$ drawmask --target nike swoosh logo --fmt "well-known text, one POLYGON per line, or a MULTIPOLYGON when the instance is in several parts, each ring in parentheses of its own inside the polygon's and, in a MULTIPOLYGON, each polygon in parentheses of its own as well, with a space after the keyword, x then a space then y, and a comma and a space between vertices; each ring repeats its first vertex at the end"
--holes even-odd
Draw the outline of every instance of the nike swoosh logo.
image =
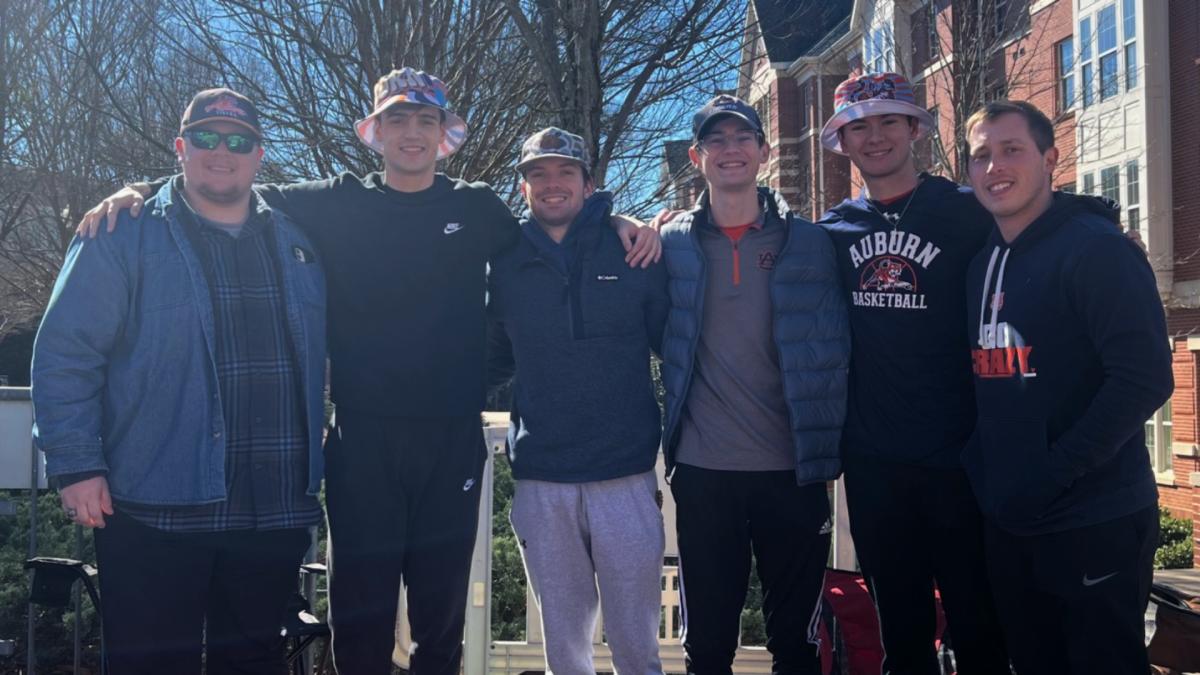
POLYGON ((1088 587, 1094 586, 1117 575, 1117 571, 1107 575, 1093 579, 1091 578, 1085 573, 1082 582, 1083 586, 1088 587))

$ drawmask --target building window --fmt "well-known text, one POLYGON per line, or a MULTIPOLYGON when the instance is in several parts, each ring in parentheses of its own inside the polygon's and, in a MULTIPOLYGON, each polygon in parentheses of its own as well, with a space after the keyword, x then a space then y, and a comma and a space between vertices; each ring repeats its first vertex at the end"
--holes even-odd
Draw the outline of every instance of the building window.
POLYGON ((1056 52, 1057 56, 1058 84, 1057 111, 1061 113, 1074 106, 1075 98, 1074 49, 1074 38, 1067 38, 1057 44, 1056 52))
POLYGON ((1094 97, 1093 83, 1094 79, 1094 66, 1092 62, 1092 44, 1091 17, 1080 20, 1079 28, 1079 59, 1081 63, 1081 80, 1080 84, 1082 95, 1082 103, 1085 108, 1092 105, 1094 97))
POLYGON ((769 92, 765 92, 758 99, 754 101, 753 106, 759 117, 763 127, 763 134, 769 143, 771 139, 770 131, 771 109, 769 92))
POLYGON ((1126 178, 1126 202, 1127 212, 1126 223, 1127 229, 1140 231, 1140 187, 1139 166, 1136 160, 1127 163, 1125 168, 1126 178))
POLYGON ((798 87, 799 107, 799 126, 801 130, 809 128, 810 108, 810 83, 807 81, 798 87))
POLYGON ((1065 193, 1074 194, 1076 193, 1076 183, 1066 183, 1059 186, 1058 190, 1065 193))
POLYGON ((1119 203, 1120 195, 1120 167, 1114 166, 1101 169, 1101 196, 1119 203))
POLYGON ((1117 47, 1118 41, 1116 11, 1116 5, 1111 5, 1100 10, 1097 16, 1097 48, 1099 64, 1099 87, 1101 100, 1105 100, 1119 93, 1118 78, 1118 60, 1117 47))
POLYGON ((941 57, 941 48, 940 39, 937 29, 937 22, 938 2, 931 2, 910 15, 910 24, 912 32, 913 62, 917 68, 922 68, 941 57))
POLYGON ((1125 61, 1125 90, 1129 91, 1138 85, 1138 66, 1136 38, 1136 0, 1123 0, 1122 8, 1124 53, 1125 61))
POLYGON ((1010 10, 1010 0, 994 0, 994 33, 996 37, 1002 36, 1006 31, 1008 24, 1008 14, 1010 10))
POLYGON ((1145 431, 1146 443, 1155 472, 1161 474, 1173 469, 1173 454, 1172 449, 1173 439, 1172 405, 1169 399, 1157 413, 1145 423, 1145 431))
POLYGON ((868 74, 893 71, 894 55, 894 47, 891 33, 887 26, 881 26, 869 32, 865 40, 865 52, 864 65, 868 74))
POLYGON ((1094 174, 1089 172, 1083 175, 1083 188, 1081 194, 1088 195, 1095 195, 1095 178, 1094 174))
POLYGON ((813 214, 811 212, 813 207, 812 198, 815 192, 812 182, 812 174, 811 167, 807 164, 803 164, 799 169, 798 183, 799 193, 799 197, 798 204, 795 205, 795 211, 801 214, 806 218, 812 218, 813 214))
POLYGON ((932 168, 936 169, 935 173, 939 173, 944 168, 943 159, 945 156, 945 147, 942 142, 940 131, 940 112, 938 106, 929 108, 929 112, 933 121, 933 125, 928 135, 930 144, 930 164, 932 168))

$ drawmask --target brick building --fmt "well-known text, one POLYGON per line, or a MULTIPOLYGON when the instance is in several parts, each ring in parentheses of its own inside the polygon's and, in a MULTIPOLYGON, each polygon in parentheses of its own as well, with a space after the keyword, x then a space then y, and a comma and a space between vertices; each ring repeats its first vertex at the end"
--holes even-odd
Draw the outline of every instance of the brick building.
MULTIPOLYGON (((1178 516, 1200 521, 1200 190, 1200 35, 1200 0, 891 0, 819 1, 815 0, 749 0, 736 91, 762 115, 773 154, 760 179, 783 194, 797 212, 812 219, 861 188, 861 181, 846 159, 821 148, 818 130, 831 113, 835 86, 849 75, 890 70, 907 75, 921 104, 933 111, 938 122, 936 132, 917 146, 919 162, 926 170, 962 180, 963 122, 981 103, 999 98, 1029 100, 1054 119, 1060 160, 1053 184, 1063 190, 1107 196, 1121 203, 1123 225, 1146 247, 1166 309, 1174 352, 1176 391, 1171 401, 1146 424, 1147 442, 1160 487, 1161 504, 1178 516)), ((1200 565, 1200 538, 1194 553, 1200 565)))

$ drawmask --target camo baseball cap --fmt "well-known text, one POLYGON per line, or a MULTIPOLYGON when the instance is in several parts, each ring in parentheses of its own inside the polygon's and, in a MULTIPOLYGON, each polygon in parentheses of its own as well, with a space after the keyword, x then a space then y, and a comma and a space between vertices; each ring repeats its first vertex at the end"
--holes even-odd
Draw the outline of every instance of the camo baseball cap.
POLYGON ((251 131, 258 137, 263 137, 257 109, 248 98, 228 88, 213 88, 198 92, 191 101, 183 114, 180 125, 180 133, 206 122, 223 121, 240 125, 251 131))
POLYGON ((589 154, 582 137, 555 127, 548 127, 530 136, 522 145, 519 161, 515 168, 518 172, 522 172, 534 161, 544 158, 559 158, 576 161, 582 165, 585 171, 590 170, 590 163, 589 154))
POLYGON ((907 79, 896 73, 885 72, 852 77, 842 82, 834 92, 834 113, 824 126, 821 133, 822 145, 838 154, 845 154, 841 146, 838 130, 846 124, 865 117, 892 114, 906 115, 916 119, 921 133, 928 133, 935 123, 931 114, 916 104, 912 88, 907 79))
POLYGON ((362 142, 377 152, 382 153, 383 147, 376 135, 375 119, 392 105, 399 103, 421 104, 435 108, 444 114, 445 137, 439 147, 438 159, 448 157, 460 148, 465 140, 468 130, 464 121, 448 109, 447 89, 444 83, 437 77, 409 67, 404 67, 381 77, 374 86, 374 107, 369 115, 355 123, 356 133, 362 142))

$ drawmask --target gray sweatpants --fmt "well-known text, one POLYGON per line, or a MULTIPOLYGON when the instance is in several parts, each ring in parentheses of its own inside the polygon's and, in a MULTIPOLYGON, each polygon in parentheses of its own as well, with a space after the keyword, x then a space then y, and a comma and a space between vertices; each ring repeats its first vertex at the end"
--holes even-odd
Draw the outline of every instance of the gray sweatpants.
POLYGON ((530 586, 541 611, 548 675, 594 675, 592 640, 600 603, 603 607, 605 636, 612 652, 614 668, 619 675, 661 675, 662 668, 658 653, 664 537, 662 515, 655 498, 657 484, 653 471, 618 479, 583 483, 560 483, 526 480, 516 481, 510 519, 520 545, 530 586))

